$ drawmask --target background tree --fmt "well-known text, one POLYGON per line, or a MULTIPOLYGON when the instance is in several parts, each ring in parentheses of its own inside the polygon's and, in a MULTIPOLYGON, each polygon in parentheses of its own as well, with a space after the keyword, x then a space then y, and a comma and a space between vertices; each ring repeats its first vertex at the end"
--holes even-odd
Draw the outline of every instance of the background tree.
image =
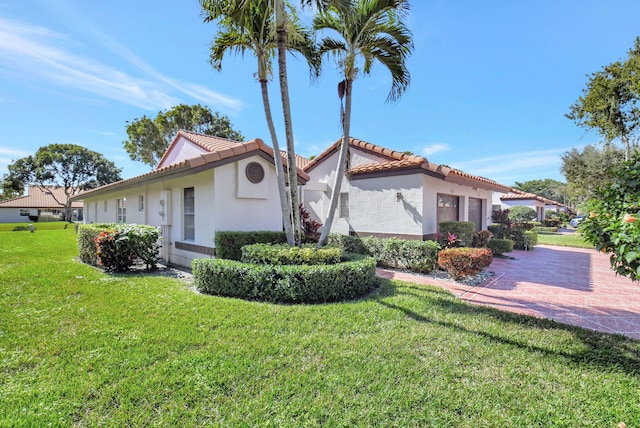
POLYGON ((640 155, 637 151, 629 161, 624 162, 612 170, 609 181, 598 187, 587 204, 589 214, 581 224, 580 229, 585 239, 595 245, 596 249, 610 254, 611 267, 617 274, 629 277, 635 281, 640 280, 640 155))
POLYGON ((566 189, 565 191, 566 184, 557 180, 551 179, 540 179, 536 180, 531 180, 521 183, 517 181, 513 187, 524 192, 531 193, 561 203, 566 203, 566 189))
POLYGON ((10 177, 9 174, 5 174, 0 182, 0 200, 10 199, 24 194, 24 186, 22 182, 18 180, 14 177, 10 177))
POLYGON ((13 183, 15 191, 20 186, 36 186, 44 191, 49 187, 60 187, 64 189, 65 199, 58 200, 55 194, 51 194, 54 199, 64 210, 64 217, 68 222, 71 218, 71 202, 68 198, 80 191, 94 188, 120 180, 121 169, 117 168, 114 163, 108 160, 101 154, 78 145, 70 144, 52 144, 38 149, 35 155, 19 159, 8 166, 9 173, 5 178, 5 182, 13 183))
POLYGON ((332 7, 316 15, 313 21, 315 30, 328 30, 338 34, 339 38, 328 36, 322 39, 319 47, 321 54, 329 54, 337 57, 340 70, 345 79, 338 84, 343 135, 339 153, 337 169, 328 212, 318 244, 319 247, 325 245, 331 229, 337 206, 342 181, 346 171, 349 154, 351 109, 353 82, 360 73, 367 75, 371 72, 374 62, 378 61, 391 72, 392 86, 386 101, 396 101, 409 85, 410 75, 405 63, 413 48, 411 33, 403 21, 409 9, 409 2, 401 0, 353 0, 339 7, 332 7))
MULTIPOLYGON (((226 16, 218 21, 218 32, 211 44, 210 61, 215 70, 221 70, 224 55, 229 52, 237 52, 243 54, 247 51, 251 51, 257 59, 257 70, 256 77, 260 85, 265 115, 275 155, 274 159, 284 227, 289 245, 295 245, 296 239, 293 225, 294 219, 293 212, 294 208, 290 204, 286 189, 284 171, 280 154, 280 147, 271 111, 269 98, 268 83, 273 73, 272 62, 277 44, 276 30, 273 24, 273 9, 268 1, 254 0, 249 5, 251 13, 226 16)), ((291 19, 287 21, 289 26, 287 39, 289 51, 302 54, 306 59, 311 69, 317 74, 319 63, 314 46, 312 35, 301 26, 294 13, 290 12, 291 19)), ((217 14, 203 9, 205 23, 216 20, 217 14)), ((206 6, 206 1, 201 1, 202 7, 206 6)))
POLYGON ((623 61, 618 61, 606 66, 600 71, 592 74, 581 97, 570 107, 570 111, 566 116, 580 126, 597 131, 604 139, 607 144, 618 138, 622 141, 625 151, 625 159, 629 159, 634 139, 634 134, 640 125, 640 110, 636 104, 640 98, 640 37, 635 39, 635 46, 629 52, 629 57, 623 61))
POLYGON ((610 177, 609 171, 614 168, 619 167, 624 160, 624 151, 612 145, 606 145, 601 149, 591 145, 586 145, 582 151, 575 148, 561 156, 562 162, 561 170, 567 180, 566 193, 572 205, 579 206, 591 197, 597 187, 609 181, 610 177))
POLYGON ((123 142, 124 148, 132 160, 142 162, 152 167, 156 166, 178 131, 182 129, 203 134, 216 136, 236 141, 244 141, 244 136, 234 129, 228 117, 211 111, 208 107, 197 104, 192 106, 181 104, 171 109, 159 112, 155 118, 151 119, 145 115, 141 118, 137 118, 131 123, 127 122, 126 131, 129 139, 123 142))

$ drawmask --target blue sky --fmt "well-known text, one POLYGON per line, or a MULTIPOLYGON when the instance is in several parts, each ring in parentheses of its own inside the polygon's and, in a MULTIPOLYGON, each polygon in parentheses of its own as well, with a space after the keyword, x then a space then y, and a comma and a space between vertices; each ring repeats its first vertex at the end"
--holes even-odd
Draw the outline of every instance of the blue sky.
MULTIPOLYGON (((413 0, 408 23, 414 34, 415 50, 408 63, 412 78, 408 91, 396 104, 384 104, 390 85, 389 73, 380 66, 353 84, 352 136, 399 151, 410 150, 434 162, 448 165, 507 184, 545 178, 565 180, 560 171, 561 155, 572 148, 599 142, 597 136, 576 126, 563 115, 581 94, 589 74, 625 56, 639 34, 640 4, 637 0, 551 0, 433 1, 413 0)), ((123 169, 123 179, 149 171, 149 166, 130 160, 121 145, 126 138, 126 122, 183 103, 199 103, 228 116, 247 139, 259 137, 269 143, 258 84, 253 77, 257 65, 253 57, 228 57, 221 72, 213 71, 208 62, 209 44, 216 31, 215 25, 202 23, 198 0, 114 0, 107 2, 72 0, 11 0, 0 2, 0 176, 12 160, 34 153, 41 146, 56 143, 76 143, 100 152, 123 169)), ((297 153, 307 156, 319 154, 341 135, 336 84, 341 79, 332 61, 326 61, 321 80, 312 83, 302 60, 289 60, 289 75, 297 153)), ((272 109, 279 120, 278 87, 275 81, 271 84, 272 109)), ((284 142, 281 120, 277 123, 284 142)))

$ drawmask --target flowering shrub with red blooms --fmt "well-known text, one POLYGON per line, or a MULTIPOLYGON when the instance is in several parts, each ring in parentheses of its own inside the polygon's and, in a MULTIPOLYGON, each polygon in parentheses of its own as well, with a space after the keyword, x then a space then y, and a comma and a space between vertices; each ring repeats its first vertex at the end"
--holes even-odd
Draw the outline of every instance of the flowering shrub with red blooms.
POLYGON ((124 224, 126 225, 118 225, 114 228, 101 231, 95 239, 96 255, 99 264, 108 272, 119 272, 128 271, 135 262, 139 260, 145 263, 147 269, 152 269, 156 267, 159 250, 159 233, 158 229, 148 225, 144 225, 124 224))
POLYGON ((451 248, 440 251, 438 255, 438 265, 442 268, 447 270, 454 279, 458 279, 464 276, 471 276, 476 274, 490 265, 493 259, 493 255, 491 250, 487 248, 472 248, 465 247, 461 248, 451 248))

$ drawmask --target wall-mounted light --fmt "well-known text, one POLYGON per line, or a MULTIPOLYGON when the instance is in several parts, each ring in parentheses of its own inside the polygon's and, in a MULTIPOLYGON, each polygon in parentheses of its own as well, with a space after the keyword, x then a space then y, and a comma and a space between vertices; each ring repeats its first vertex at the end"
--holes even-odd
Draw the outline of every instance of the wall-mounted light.
POLYGON ((402 201, 403 200, 403 196, 401 192, 396 192, 395 197, 395 201, 398 202, 402 201))

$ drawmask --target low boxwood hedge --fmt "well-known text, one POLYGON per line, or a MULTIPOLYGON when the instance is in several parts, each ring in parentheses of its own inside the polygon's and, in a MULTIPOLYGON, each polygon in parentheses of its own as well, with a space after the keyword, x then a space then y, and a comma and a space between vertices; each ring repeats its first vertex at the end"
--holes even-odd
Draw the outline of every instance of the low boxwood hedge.
POLYGON ((372 256, 376 261, 379 266, 404 269, 421 273, 429 273, 436 267, 437 259, 437 254, 441 247, 436 241, 404 240, 393 238, 356 237, 337 234, 331 234, 329 240, 329 245, 338 247, 342 249, 346 252, 362 254, 372 256))
POLYGON ((330 264, 339 263, 342 252, 341 248, 327 247, 319 249, 315 246, 293 247, 288 245, 254 244, 242 246, 242 256, 241 261, 245 263, 282 265, 307 265, 330 264))
POLYGON ((495 238, 488 241, 487 246, 492 252, 495 255, 501 255, 505 253, 512 252, 514 248, 514 244, 512 240, 508 239, 495 239, 495 238))
POLYGON ((262 265, 222 259, 193 259, 192 266, 195 287, 202 292, 223 296, 273 302, 292 303, 316 303, 346 300, 361 296, 375 286, 375 259, 359 256, 352 260, 330 265, 262 265))
POLYGON ((253 231, 249 232, 235 231, 216 231, 214 242, 215 240, 216 257, 224 259, 237 260, 241 260, 243 246, 261 243, 266 244, 283 244, 287 243, 285 232, 279 231, 253 231))

